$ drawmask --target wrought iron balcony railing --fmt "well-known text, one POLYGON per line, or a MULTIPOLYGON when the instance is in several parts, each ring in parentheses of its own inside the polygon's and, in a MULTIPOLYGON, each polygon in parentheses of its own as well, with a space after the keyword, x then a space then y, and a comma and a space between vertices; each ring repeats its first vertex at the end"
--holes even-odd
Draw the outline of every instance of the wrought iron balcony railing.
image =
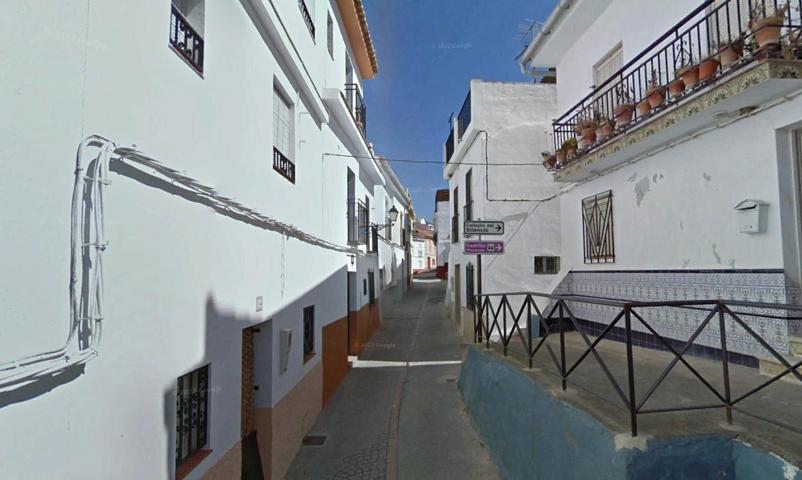
POLYGON ((299 9, 304 20, 313 38, 315 38, 315 26, 312 18, 304 0, 298 0, 299 9))
POLYGON ((295 184, 295 167, 294 163, 275 147, 273 149, 273 169, 291 182, 295 184))
POLYGON ((203 39, 190 25, 185 17, 175 5, 171 3, 170 39, 169 40, 170 46, 183 58, 199 73, 203 74, 204 58, 204 43, 203 39))
POLYGON ((561 166, 588 153, 618 136, 629 131, 656 114, 696 95, 717 80, 764 58, 802 58, 800 40, 802 0, 705 0, 702 4, 601 84, 553 123, 554 149, 561 166))
POLYGON ((464 134, 471 122, 471 94, 470 89, 469 91, 459 113, 457 121, 458 125, 458 139, 461 140, 464 134))
MULTIPOLYGON (((729 300, 637 301, 570 295, 558 295, 530 292, 475 296, 474 339, 475 343, 500 344, 506 357, 509 350, 522 355, 529 364, 556 374, 561 380, 562 389, 566 390, 569 381, 577 378, 578 367, 592 354, 598 366, 598 375, 606 378, 614 393, 611 405, 619 405, 629 414, 632 436, 638 435, 638 419, 645 414, 714 409, 724 409, 728 423, 733 424, 733 411, 802 434, 798 418, 790 422, 757 414, 744 408, 746 401, 785 376, 802 382, 802 360, 788 358, 771 345, 772 337, 765 327, 767 321, 784 322, 799 321, 802 305, 763 303, 729 300), (661 385, 671 382, 665 380, 678 363, 682 363, 699 382, 698 388, 712 394, 708 403, 688 405, 686 397, 679 400, 672 394, 673 402, 667 406, 661 401, 659 406, 647 405, 661 385), (778 374, 758 381, 731 378, 731 365, 746 364, 749 356, 737 353, 734 348, 745 341, 758 344, 770 359, 780 365, 778 374), (639 390, 649 376, 642 373, 648 369, 640 364, 644 350, 634 351, 645 344, 674 356, 656 380, 648 380, 648 388, 639 390), (712 355, 721 365, 721 376, 710 376, 710 370, 688 361, 687 357, 697 347, 706 345, 715 344, 717 355, 712 355), (687 318, 694 328, 687 338, 670 338, 658 332, 667 330, 659 322, 669 316, 687 318), (619 353, 604 352, 600 346, 602 341, 625 343, 625 362, 619 353), (567 348, 568 332, 579 337, 579 351, 567 348), (598 318, 580 318, 577 311, 598 312, 598 318), (535 357, 544 345, 548 356, 535 357), (537 300, 548 302, 547 308, 540 309, 537 300)), ((575 381, 574 386, 583 388, 588 386, 575 381)), ((752 375, 758 378, 756 368, 752 375)))
POLYGON ((349 83, 345 85, 346 97, 346 101, 353 118, 358 127, 364 136, 366 136, 366 106, 361 92, 358 85, 354 83, 349 83))
POLYGON ((449 163, 452 156, 454 152, 454 130, 452 125, 448 137, 445 143, 445 159, 446 163, 449 163))

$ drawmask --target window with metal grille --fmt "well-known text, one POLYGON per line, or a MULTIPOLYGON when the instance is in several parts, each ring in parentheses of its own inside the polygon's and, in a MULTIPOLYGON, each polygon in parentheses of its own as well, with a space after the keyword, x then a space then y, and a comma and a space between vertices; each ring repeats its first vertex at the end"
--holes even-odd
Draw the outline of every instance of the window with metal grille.
POLYGON ((204 26, 204 0, 174 0, 171 5, 170 34, 169 43, 173 50, 177 53, 199 74, 203 74, 204 46, 203 34, 204 26))
POLYGON ((466 200, 464 208, 464 215, 463 222, 473 220, 473 210, 472 208, 474 203, 472 193, 472 168, 465 174, 465 194, 466 200))
POLYGON ((354 172, 349 168, 347 170, 347 238, 348 244, 354 245, 358 243, 358 228, 359 220, 357 214, 357 201, 355 197, 355 186, 356 184, 354 172))
POLYGON ((315 328, 314 321, 314 306, 309 306, 304 308, 303 313, 303 350, 304 362, 308 361, 314 354, 314 332, 315 328))
POLYGON ((327 15, 327 48, 330 55, 333 60, 334 57, 334 43, 333 22, 330 11, 327 15))
POLYGON ((612 191, 608 191, 587 198, 582 201, 583 240, 584 248, 584 263, 611 263, 615 261, 614 235, 613 224, 613 198, 612 191))
POLYGON ((194 454, 204 449, 208 441, 208 416, 209 364, 182 376, 177 379, 176 412, 176 466, 180 465, 194 454))
POLYGON ((469 263, 465 268, 466 282, 466 307, 470 310, 474 310, 475 305, 474 290, 474 265, 469 263))
POLYGON ((274 87, 273 94, 273 140, 274 144, 273 153, 273 169, 289 180, 294 183, 295 181, 295 166, 292 160, 293 128, 293 122, 292 105, 280 91, 274 87))
POLYGON ((551 275, 559 273, 560 267, 560 257, 552 256, 534 256, 534 273, 537 274, 551 275))
POLYGON ((368 271, 368 276, 367 280, 368 284, 369 304, 371 305, 375 304, 375 274, 374 270, 370 269, 368 271))
POLYGON ((366 205, 361 201, 357 201, 357 215, 358 219, 357 232, 357 243, 367 245, 368 241, 368 231, 369 225, 368 210, 366 205))
POLYGON ((455 187, 453 192, 452 201, 453 209, 451 230, 451 243, 459 243, 459 204, 458 187, 455 187))

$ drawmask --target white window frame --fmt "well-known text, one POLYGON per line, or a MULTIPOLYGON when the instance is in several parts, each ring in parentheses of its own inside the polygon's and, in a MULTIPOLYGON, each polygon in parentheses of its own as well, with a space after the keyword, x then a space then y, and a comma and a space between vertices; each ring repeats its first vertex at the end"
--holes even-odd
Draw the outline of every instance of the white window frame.
POLYGON ((603 82, 609 78, 622 67, 624 63, 623 54, 623 43, 621 41, 609 51, 597 62, 593 66, 593 75, 594 87, 600 86, 603 82))
POLYGON ((279 150, 282 154, 290 160, 294 162, 294 105, 284 90, 278 84, 274 84, 273 93, 273 146, 279 150), (286 134, 282 135, 281 126, 286 127, 286 134), (287 138, 280 139, 283 135, 287 138), (281 106, 287 107, 281 110, 281 106))

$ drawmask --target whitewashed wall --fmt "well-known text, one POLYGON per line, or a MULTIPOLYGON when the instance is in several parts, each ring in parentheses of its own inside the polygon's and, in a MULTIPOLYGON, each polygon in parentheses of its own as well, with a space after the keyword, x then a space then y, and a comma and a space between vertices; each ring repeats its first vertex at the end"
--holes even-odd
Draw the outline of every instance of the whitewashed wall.
MULTIPOLYGON (((360 172, 358 161, 323 156, 323 152, 350 152, 316 111, 324 111, 320 98, 294 93, 296 184, 292 184, 272 170, 272 88, 274 81, 290 92, 343 88, 345 40, 337 33, 334 60, 325 49, 326 12, 333 5, 319 0, 314 10, 318 41, 313 42, 295 2, 206 2, 204 36, 206 40, 204 78, 200 78, 168 46, 170 2, 12 2, 0 20, 0 44, 15 46, 3 51, 6 73, 0 79, 4 115, 0 119, 0 155, 5 173, 0 179, 0 200, 4 204, 0 234, 0 269, 20 274, 0 279, 4 332, 0 339, 0 363, 61 346, 68 326, 69 215, 76 147, 85 136, 98 133, 122 145, 136 144, 141 151, 180 171, 185 171, 250 207, 333 243, 346 244, 346 166, 360 172), (308 77, 289 77, 287 60, 279 61, 243 5, 274 27, 299 50, 292 68, 308 71, 308 77)), ((178 376, 211 361, 210 454, 189 478, 198 478, 239 440, 241 329, 268 320, 273 348, 271 375, 268 402, 274 406, 321 359, 320 327, 346 316, 345 277, 350 257, 217 215, 209 209, 112 172, 106 198, 106 226, 109 245, 104 257, 106 293, 103 339, 96 357, 79 378, 33 398, 3 397, 10 404, 0 408, 0 425, 21 435, 0 435, 0 469, 4 478, 167 478, 173 474, 174 388, 178 376), (316 304, 316 359, 302 364, 302 308, 316 304), (278 375, 278 330, 294 329, 289 371, 278 375), (264 310, 256 312, 256 296, 263 296, 264 310), (44 463, 40 452, 50 451, 44 463)))
POLYGON ((466 239, 462 226, 466 198, 465 174, 472 169, 474 208, 473 219, 504 221, 506 230, 503 236, 485 236, 483 240, 501 240, 505 242, 505 254, 498 256, 483 256, 483 293, 491 293, 526 290, 549 291, 555 286, 558 275, 543 276, 534 274, 534 255, 558 255, 560 250, 560 214, 558 201, 539 201, 553 196, 559 188, 542 166, 539 152, 544 149, 548 141, 547 131, 557 105, 554 85, 485 82, 473 80, 471 84, 472 106, 472 121, 446 172, 449 177, 450 202, 447 211, 453 213, 454 187, 459 189, 460 242, 451 244, 449 256, 449 276, 452 287, 455 267, 459 265, 462 277, 461 302, 465 306, 465 268, 469 263, 476 264, 476 255, 463 255, 463 243, 466 239), (485 168, 485 145, 490 166, 485 168), (521 164, 491 166, 495 164, 521 164))

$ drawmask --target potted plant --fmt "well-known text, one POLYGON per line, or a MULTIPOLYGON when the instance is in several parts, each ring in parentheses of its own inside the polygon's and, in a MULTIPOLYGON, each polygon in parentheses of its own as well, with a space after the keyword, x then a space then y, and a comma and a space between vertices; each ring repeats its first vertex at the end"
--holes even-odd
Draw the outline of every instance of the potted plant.
POLYGON ((791 30, 789 31, 787 36, 782 43, 781 49, 782 57, 787 60, 797 60, 802 59, 802 33, 791 30))
MULTIPOLYGON (((699 81, 703 82, 708 81, 714 77, 719 70, 720 64, 717 54, 712 54, 702 61, 699 65, 699 81)), ((710 51, 717 52, 719 51, 718 45, 714 42, 710 44, 710 51)))
POLYGON ((559 148, 555 153, 556 160, 559 165, 563 165, 566 163, 567 157, 567 153, 565 149, 563 148, 559 148))
POLYGON ((651 111, 652 107, 649 101, 648 97, 646 97, 638 103, 636 107, 640 116, 643 117, 649 115, 651 111))
POLYGON ((615 125, 614 121, 599 113, 599 117, 597 121, 596 137, 598 141, 604 141, 608 138, 614 133, 615 125))
POLYGON ((617 125, 622 126, 628 125, 631 122, 635 108, 632 91, 631 89, 627 89, 620 85, 614 90, 619 103, 614 110, 614 114, 617 125))
POLYGON ((785 16, 789 7, 788 3, 779 7, 772 15, 766 4, 766 0, 757 0, 750 12, 750 28, 754 35, 758 45, 761 48, 767 45, 775 44, 779 43, 782 26, 785 20, 785 16))
POLYGON ((578 121, 577 128, 581 136, 581 137, 578 143, 579 148, 583 149, 593 144, 596 140, 596 134, 597 122, 593 119, 586 119, 588 118, 578 121))
POLYGON ((663 104, 665 100, 666 87, 660 85, 659 80, 659 75, 657 71, 653 69, 651 73, 651 78, 649 82, 649 85, 645 93, 645 96, 649 103, 651 108, 657 108, 663 104))
POLYGON ((578 143, 576 137, 571 137, 563 142, 562 146, 562 150, 563 150, 565 154, 566 160, 570 160, 576 155, 578 147, 578 143))
POLYGON ((743 36, 740 36, 729 43, 724 45, 718 52, 721 67, 726 67, 735 63, 743 56, 744 40, 743 36))
POLYGON ((543 163, 544 167, 548 170, 553 170, 556 165, 557 161, 557 157, 549 151, 545 151, 541 153, 543 159, 543 163))
POLYGON ((678 45, 680 51, 676 53, 676 75, 682 82, 685 88, 682 88, 677 85, 673 85, 672 96, 680 93, 686 89, 692 89, 699 83, 699 66, 693 62, 692 47, 693 46, 684 41, 678 45))

